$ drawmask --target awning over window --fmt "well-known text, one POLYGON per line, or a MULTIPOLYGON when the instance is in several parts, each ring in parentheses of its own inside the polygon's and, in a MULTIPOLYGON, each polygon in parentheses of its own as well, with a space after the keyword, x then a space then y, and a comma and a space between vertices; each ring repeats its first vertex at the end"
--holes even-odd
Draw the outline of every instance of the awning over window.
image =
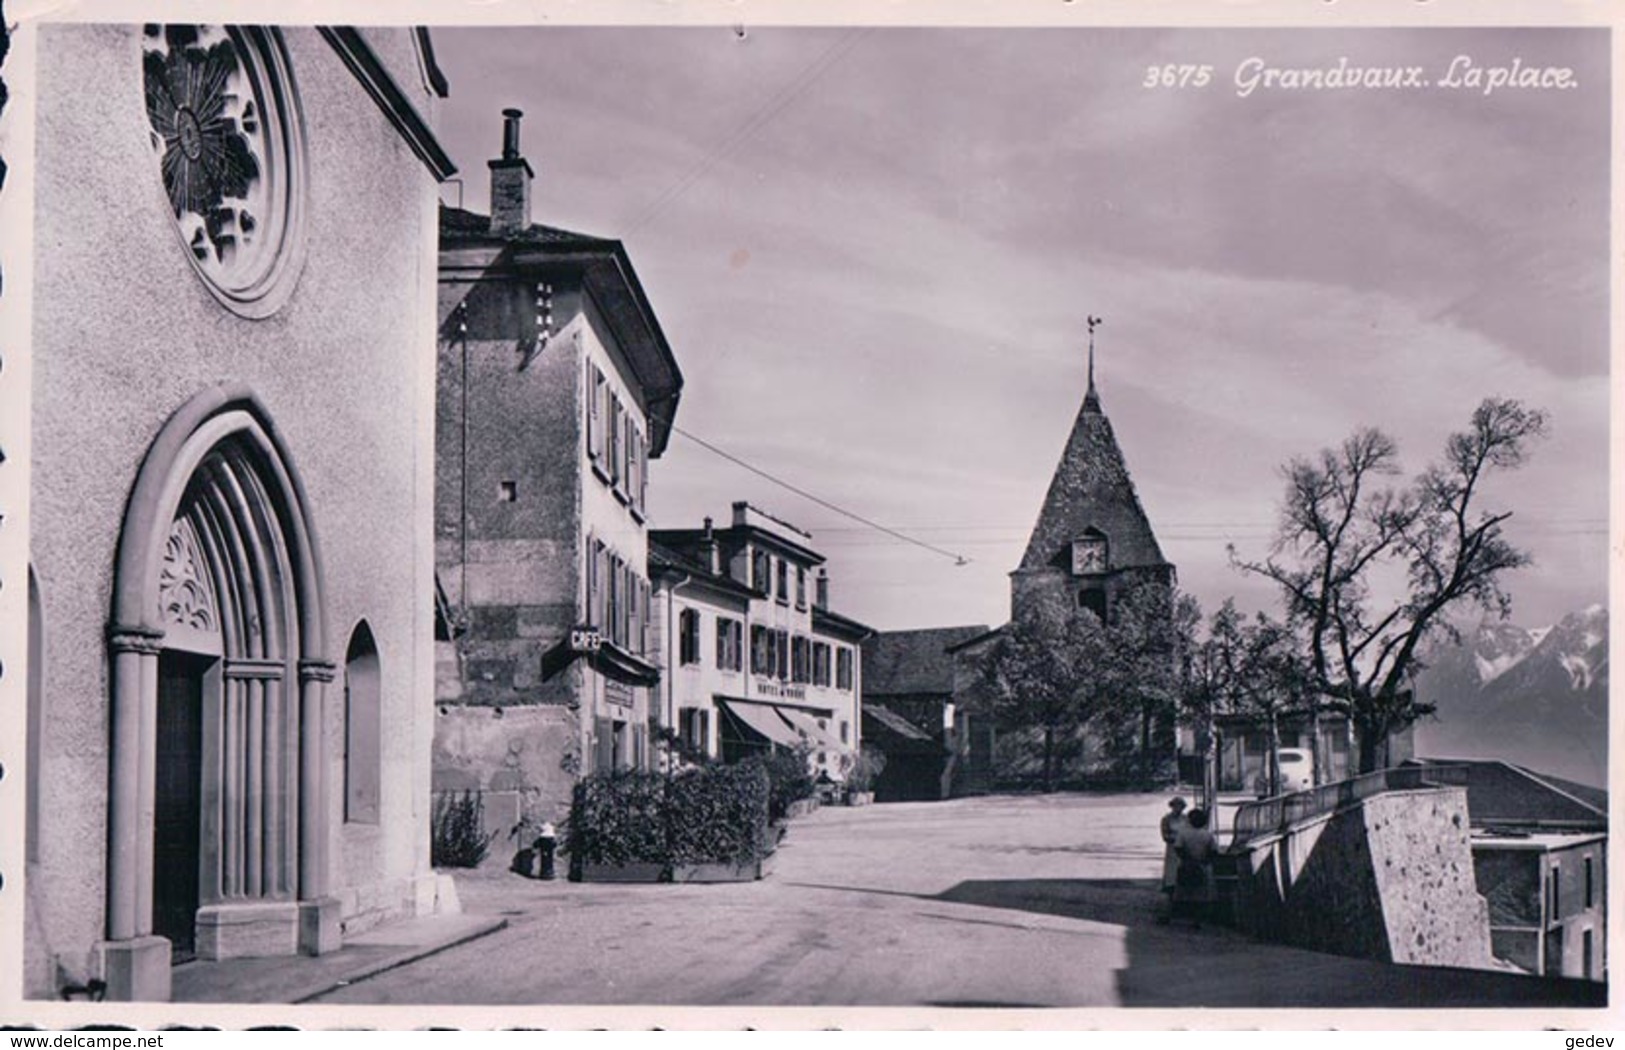
POLYGON ((819 727, 817 717, 805 711, 787 708, 777 708, 778 712, 798 734, 803 734, 814 747, 820 749, 839 750, 845 748, 836 735, 825 729, 819 727))
POLYGON ((800 742, 800 735, 782 715, 782 710, 772 705, 717 699, 718 705, 738 721, 770 743, 791 747, 797 746, 800 742))

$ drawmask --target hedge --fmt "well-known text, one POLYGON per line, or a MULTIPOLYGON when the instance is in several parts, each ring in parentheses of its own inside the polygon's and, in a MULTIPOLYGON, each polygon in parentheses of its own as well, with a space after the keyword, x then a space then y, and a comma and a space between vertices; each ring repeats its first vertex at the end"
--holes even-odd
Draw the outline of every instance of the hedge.
POLYGON ((769 806, 769 777, 759 763, 697 768, 670 778, 654 773, 623 772, 587 777, 577 784, 563 842, 573 868, 582 865, 748 863, 765 853, 769 806))

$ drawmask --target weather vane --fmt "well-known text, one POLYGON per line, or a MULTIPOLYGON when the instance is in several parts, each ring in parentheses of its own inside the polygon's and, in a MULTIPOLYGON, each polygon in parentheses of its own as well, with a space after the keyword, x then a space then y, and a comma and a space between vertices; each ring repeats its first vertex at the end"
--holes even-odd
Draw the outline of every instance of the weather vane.
POLYGON ((1094 334, 1097 327, 1103 323, 1102 318, 1091 315, 1086 315, 1086 322, 1089 339, 1088 348, 1088 381, 1089 389, 1093 391, 1094 383, 1094 334))

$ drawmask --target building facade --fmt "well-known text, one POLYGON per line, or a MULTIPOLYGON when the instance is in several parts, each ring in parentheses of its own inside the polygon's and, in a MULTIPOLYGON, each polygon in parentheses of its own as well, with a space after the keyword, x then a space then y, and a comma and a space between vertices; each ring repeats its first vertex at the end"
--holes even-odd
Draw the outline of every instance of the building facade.
POLYGON ((488 830, 498 836, 492 856, 511 855, 525 828, 563 820, 577 777, 602 770, 651 767, 651 720, 658 714, 647 540, 649 463, 665 449, 683 380, 675 359, 622 244, 531 222, 532 167, 520 152, 520 113, 508 110, 501 155, 490 161, 491 216, 450 208, 441 210, 435 520, 440 631, 434 757, 436 791, 480 791, 488 830))
POLYGON ((1497 760, 1413 759, 1405 765, 1439 765, 1465 768, 1475 883, 1488 906, 1493 955, 1532 974, 1606 981, 1606 876, 1608 845, 1608 799, 1605 791, 1497 760))
POLYGON ((810 535, 743 502, 737 502, 729 527, 655 531, 653 540, 667 555, 654 579, 670 708, 669 722, 682 737, 685 724, 693 728, 692 741, 704 743, 707 756, 730 761, 776 746, 808 746, 814 773, 838 783, 844 780, 861 745, 862 642, 871 629, 829 609, 829 584, 824 557, 809 546, 810 535))
POLYGON ((109 999, 166 1000, 175 962, 332 951, 349 935, 386 919, 434 913, 442 899, 428 856, 432 617, 421 598, 432 586, 433 271, 437 182, 453 170, 431 127, 444 86, 424 32, 335 28, 53 25, 26 28, 16 41, 35 57, 33 83, 11 87, 32 102, 33 247, 30 558, 25 994, 42 998, 103 982, 109 999))
POLYGON ((951 648, 988 634, 987 625, 877 632, 863 643, 865 682, 863 701, 866 739, 887 757, 875 787, 877 802, 949 798, 965 750, 969 716, 958 713, 954 700, 955 659, 951 648))

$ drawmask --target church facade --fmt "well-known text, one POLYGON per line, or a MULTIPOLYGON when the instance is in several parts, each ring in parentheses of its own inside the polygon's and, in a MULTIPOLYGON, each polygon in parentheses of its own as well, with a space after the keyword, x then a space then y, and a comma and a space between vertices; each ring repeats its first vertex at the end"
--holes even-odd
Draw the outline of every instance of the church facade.
MULTIPOLYGON (((32 82, 13 86, 10 142, 31 141, 32 164, 4 188, 14 200, 33 187, 32 291, 23 357, 31 362, 24 994, 48 998, 103 982, 109 999, 167 1000, 174 963, 336 950, 349 935, 390 919, 431 914, 452 899, 429 866, 429 727, 432 723, 432 547, 435 211, 438 182, 454 171, 432 128, 444 85, 424 31, 200 26, 26 26, 13 45, 31 59, 32 82)), ((8 268, 7 291, 27 286, 8 268)))

